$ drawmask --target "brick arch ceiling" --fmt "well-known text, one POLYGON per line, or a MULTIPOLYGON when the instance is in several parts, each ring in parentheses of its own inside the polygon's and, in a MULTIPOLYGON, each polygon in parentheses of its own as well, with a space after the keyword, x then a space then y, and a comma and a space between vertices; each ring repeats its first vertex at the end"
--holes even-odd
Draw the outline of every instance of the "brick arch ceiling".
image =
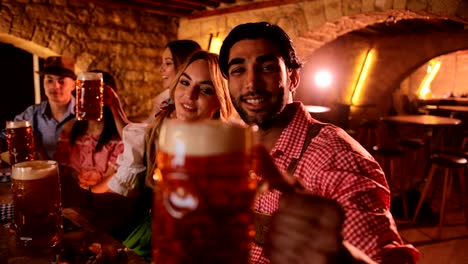
MULTIPOLYGON (((351 16, 343 16, 334 21, 328 21, 317 27, 293 37, 294 42, 299 53, 305 62, 310 58, 314 57, 314 53, 319 51, 321 47, 325 47, 341 37, 361 30, 369 26, 381 23, 387 23, 390 25, 394 22, 405 20, 419 19, 424 20, 431 19, 450 20, 458 22, 466 26, 457 28, 459 34, 465 37, 467 31, 468 13, 468 3, 465 6, 455 11, 436 14, 425 11, 397 10, 390 9, 385 11, 364 13, 351 16)), ((444 45, 440 44, 434 49, 424 54, 420 54, 419 58, 415 58, 402 68, 399 68, 400 72, 391 78, 388 78, 387 83, 378 82, 380 92, 372 94, 374 98, 367 96, 372 102, 380 101, 391 94, 392 89, 398 85, 404 78, 414 70, 432 58, 458 50, 468 49, 468 42, 464 44, 460 42, 456 44, 444 45)), ((387 109, 379 109, 383 114, 387 109)), ((345 89, 341 87, 342 94, 345 89)), ((382 60, 381 64, 386 63, 382 60)), ((376 85, 368 85, 374 87, 376 85)), ((388 108, 383 106, 380 108, 388 108)))
MULTIPOLYGON (((327 21, 322 25, 294 38, 295 46, 302 58, 306 61, 309 56, 317 49, 333 41, 339 37, 366 27, 370 25, 387 22, 395 22, 400 20, 421 18, 420 19, 438 18, 445 19, 445 17, 425 12, 416 12, 408 10, 387 10, 385 11, 354 15, 355 16, 344 16, 337 20, 333 21, 327 21)), ((457 19, 459 21, 467 23, 468 21, 457 19)))

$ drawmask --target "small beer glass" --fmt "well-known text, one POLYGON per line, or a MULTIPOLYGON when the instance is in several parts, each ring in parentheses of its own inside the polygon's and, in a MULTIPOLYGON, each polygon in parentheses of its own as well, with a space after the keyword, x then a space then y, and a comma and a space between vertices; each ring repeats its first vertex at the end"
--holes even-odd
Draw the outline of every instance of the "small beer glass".
POLYGON ((12 188, 14 207, 14 219, 13 228, 16 233, 16 244, 21 248, 39 250, 51 248, 59 243, 62 239, 63 228, 62 223, 61 188, 59 177, 58 166, 56 161, 42 160, 37 160, 18 163, 12 166, 12 188))
POLYGON ((76 87, 76 118, 79 120, 94 120, 101 121, 103 114, 103 103, 104 105, 103 96, 104 86, 102 73, 90 72, 82 72, 77 74, 76 87))
POLYGON ((161 263, 248 263, 249 251, 254 234, 252 205, 255 197, 256 183, 248 174, 251 167, 251 133, 249 129, 240 126, 227 124, 221 121, 211 120, 195 122, 187 122, 176 120, 166 120, 163 125, 160 132, 157 160, 158 168, 155 172, 155 185, 153 227, 153 262, 161 263))
POLYGON ((6 127, 7 145, 9 156, 10 164, 12 165, 20 162, 34 160, 35 149, 34 144, 34 137, 32 128, 31 121, 6 121, 6 127))

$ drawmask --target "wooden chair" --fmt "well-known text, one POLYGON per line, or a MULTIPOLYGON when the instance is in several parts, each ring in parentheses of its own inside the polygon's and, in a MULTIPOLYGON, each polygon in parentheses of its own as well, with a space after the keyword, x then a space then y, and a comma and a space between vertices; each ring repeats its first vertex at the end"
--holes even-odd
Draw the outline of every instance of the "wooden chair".
POLYGON ((420 198, 413 217, 413 222, 416 222, 420 210, 437 170, 442 170, 444 174, 442 190, 442 197, 439 221, 438 237, 440 238, 443 224, 444 225, 446 204, 447 200, 450 196, 454 176, 457 175, 459 179, 461 194, 465 216, 465 220, 468 225, 468 208, 466 192, 466 185, 464 171, 468 162, 466 158, 444 153, 438 153, 436 154, 432 154, 430 158, 431 165, 429 173, 420 198))
POLYGON ((383 146, 375 145, 372 150, 372 154, 380 165, 384 171, 393 197, 398 194, 401 194, 403 203, 404 217, 408 219, 408 210, 406 194, 406 184, 402 184, 402 182, 406 182, 406 175, 403 164, 404 162, 404 156, 405 152, 401 147, 395 146, 383 146), (398 186, 395 184, 398 183, 398 186))

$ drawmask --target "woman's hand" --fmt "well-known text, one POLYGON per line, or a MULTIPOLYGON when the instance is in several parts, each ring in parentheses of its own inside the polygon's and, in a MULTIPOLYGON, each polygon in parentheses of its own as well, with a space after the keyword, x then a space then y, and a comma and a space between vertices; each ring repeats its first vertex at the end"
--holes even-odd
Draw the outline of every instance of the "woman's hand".
POLYGON ((94 170, 89 170, 85 171, 81 171, 78 176, 78 180, 80 187, 87 189, 99 183, 103 180, 103 176, 102 173, 99 172, 94 170))

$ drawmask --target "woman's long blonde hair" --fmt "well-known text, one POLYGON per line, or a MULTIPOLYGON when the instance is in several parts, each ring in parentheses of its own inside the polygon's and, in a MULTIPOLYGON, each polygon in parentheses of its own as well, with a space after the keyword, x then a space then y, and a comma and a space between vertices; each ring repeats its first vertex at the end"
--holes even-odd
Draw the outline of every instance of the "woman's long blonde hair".
MULTIPOLYGON (((201 50, 193 53, 179 69, 175 77, 170 86, 170 95, 173 100, 174 98, 174 92, 181 76, 190 64, 197 60, 204 60, 208 62, 209 71, 217 98, 219 102, 220 108, 215 117, 225 121, 237 115, 237 114, 232 103, 226 81, 222 75, 219 66, 219 59, 217 54, 216 54, 201 50)), ((147 172, 145 181, 148 186, 153 187, 153 174, 156 167, 156 161, 157 147, 160 129, 163 122, 166 118, 170 118, 175 109, 175 105, 171 104, 157 114, 155 118, 148 128, 145 138, 145 149, 147 168, 147 172)))

